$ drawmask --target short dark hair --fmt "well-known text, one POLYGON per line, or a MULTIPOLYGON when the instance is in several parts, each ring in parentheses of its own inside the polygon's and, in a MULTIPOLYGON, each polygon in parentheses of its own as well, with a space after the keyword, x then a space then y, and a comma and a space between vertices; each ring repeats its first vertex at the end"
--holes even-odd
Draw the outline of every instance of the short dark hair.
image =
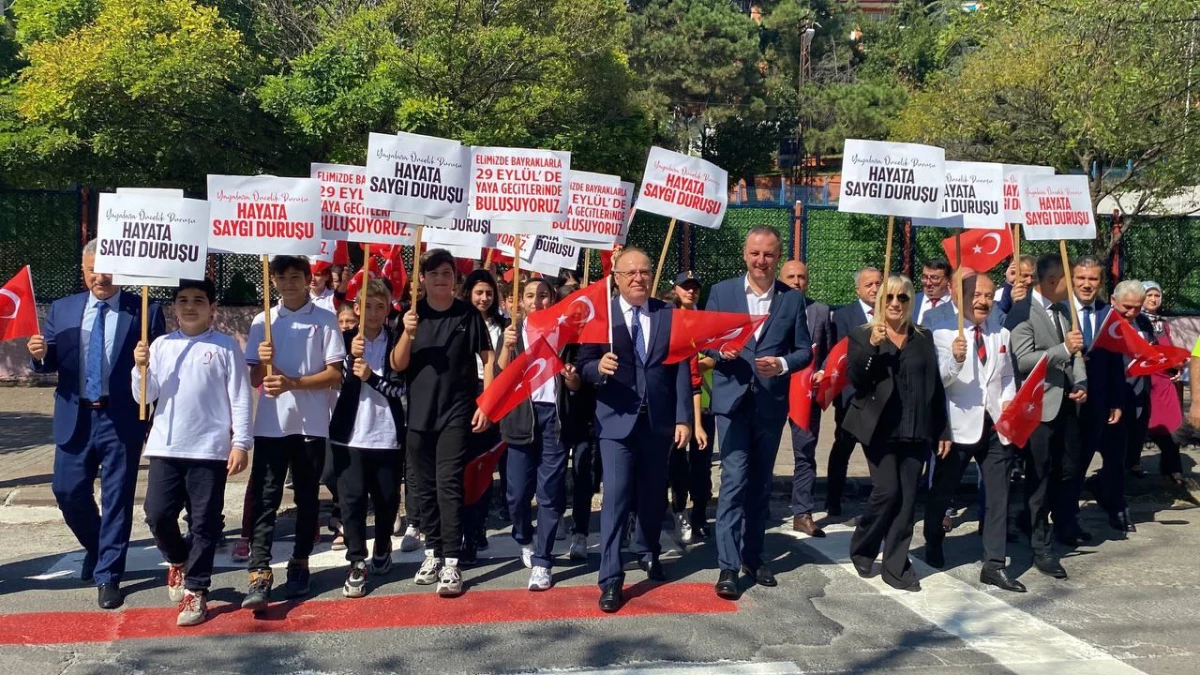
POLYGON ((173 300, 177 299, 180 293, 185 290, 193 289, 202 291, 210 304, 217 301, 216 289, 214 284, 210 279, 206 278, 202 280, 181 280, 180 284, 175 290, 172 297, 173 300))
POLYGON ((1103 270, 1103 264, 1099 258, 1093 255, 1083 255, 1070 262, 1073 270, 1079 267, 1095 267, 1103 270))
POLYGON ((446 264, 455 269, 455 258, 448 250, 440 248, 435 248, 427 251, 421 256, 419 270, 421 274, 428 274, 446 264))
POLYGON ((945 259, 936 259, 934 260, 923 263, 922 268, 926 269, 942 271, 948 279, 953 273, 953 268, 949 261, 945 259))
POLYGON ((1047 254, 1038 258, 1036 272, 1038 281, 1046 279, 1048 275, 1055 274, 1062 274, 1063 270, 1062 261, 1059 254, 1047 254))
POLYGON ((272 276, 276 275, 280 275, 290 270, 296 270, 308 277, 312 277, 311 265, 307 258, 301 256, 283 255, 278 255, 271 260, 269 268, 272 276))
POLYGON ((337 309, 335 314, 339 314, 344 311, 348 311, 355 312, 355 307, 354 303, 350 302, 342 302, 337 304, 337 309))

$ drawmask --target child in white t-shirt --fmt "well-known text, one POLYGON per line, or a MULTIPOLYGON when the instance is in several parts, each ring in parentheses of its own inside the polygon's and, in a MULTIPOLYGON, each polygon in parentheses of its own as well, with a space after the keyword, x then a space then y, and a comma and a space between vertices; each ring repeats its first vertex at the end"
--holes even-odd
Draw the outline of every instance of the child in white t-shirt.
POLYGON ((175 292, 174 307, 179 329, 147 345, 140 341, 136 349, 132 383, 135 399, 141 400, 142 366, 146 366, 146 402, 156 404, 144 454, 150 461, 144 510, 156 544, 169 565, 167 577, 168 597, 180 605, 176 625, 193 626, 207 619, 207 597, 217 545, 220 539, 226 478, 245 470, 253 441, 251 433, 251 393, 243 352, 232 336, 209 328, 216 293, 211 281, 184 281, 175 292), (190 546, 180 532, 178 518, 186 503, 192 521, 190 546))

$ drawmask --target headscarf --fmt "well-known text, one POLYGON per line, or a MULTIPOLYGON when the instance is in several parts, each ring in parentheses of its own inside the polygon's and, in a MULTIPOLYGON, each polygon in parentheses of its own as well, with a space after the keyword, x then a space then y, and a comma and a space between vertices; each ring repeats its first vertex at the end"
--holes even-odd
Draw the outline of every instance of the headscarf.
MULTIPOLYGON (((1152 313, 1144 311, 1144 314, 1150 322, 1153 327, 1154 331, 1156 337, 1161 335, 1164 331, 1165 323, 1160 313, 1152 313)), ((1143 281, 1143 287, 1147 293, 1152 290, 1158 291, 1161 296, 1165 295, 1160 284, 1154 281, 1143 281)), ((1160 312, 1162 306, 1160 303, 1160 312)))

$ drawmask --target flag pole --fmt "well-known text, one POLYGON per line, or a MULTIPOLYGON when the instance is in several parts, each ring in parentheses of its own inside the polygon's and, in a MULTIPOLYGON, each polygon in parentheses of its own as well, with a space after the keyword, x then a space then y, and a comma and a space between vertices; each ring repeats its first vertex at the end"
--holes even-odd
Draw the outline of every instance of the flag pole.
POLYGON ((590 280, 590 250, 586 248, 583 248, 584 263, 583 274, 582 287, 588 287, 590 280))
POLYGON ((672 218, 670 221, 662 250, 661 250, 651 289, 651 295, 657 292, 658 287, 666 255, 672 238, 676 223, 676 219, 672 218))
POLYGON ((369 283, 370 251, 370 243, 363 243, 363 281, 360 286, 358 299, 359 319, 359 329, 358 333, 359 337, 365 337, 367 285, 369 283))
POLYGON ((424 224, 418 224, 416 230, 414 246, 414 255, 411 279, 411 311, 416 312, 420 285, 419 277, 420 259, 421 255, 420 251, 423 235, 424 224))
POLYGON ((966 306, 966 302, 963 296, 963 281, 961 248, 962 250, 961 235, 961 229, 955 231, 955 244, 956 248, 955 261, 955 280, 956 294, 958 305, 957 322, 958 338, 964 338, 964 318, 966 306))
POLYGON ((512 308, 510 313, 514 318, 514 322, 519 309, 518 303, 519 299, 520 275, 521 235, 514 235, 513 276, 511 306, 512 308))
POLYGON ((489 247, 485 256, 483 267, 491 272, 494 250, 494 249, 489 247))
POLYGON ((1017 281, 1019 282, 1021 277, 1020 264, 1020 237, 1021 227, 1020 223, 1013 223, 1013 238, 1014 262, 1016 265, 1017 281))
POLYGON ((41 335, 40 320, 36 307, 36 291, 35 293, 32 277, 31 266, 26 264, 25 269, 28 279, 30 291, 30 294, 34 304, 35 329, 38 335, 41 335))
MULTIPOLYGON (((269 256, 265 254, 261 258, 262 267, 263 289, 264 329, 264 336, 267 344, 272 344, 272 323, 270 313, 271 306, 270 301, 270 285, 271 279, 269 263, 269 256)), ((274 373, 272 363, 266 363, 266 375, 271 377, 274 373)))
MULTIPOLYGON (((144 285, 141 288, 141 342, 148 343, 149 339, 148 332, 148 286, 144 285)), ((147 391, 147 366, 143 364, 140 368, 141 379, 140 385, 139 421, 145 421, 147 416, 147 407, 146 403, 147 391)))
POLYGON ((1072 322, 1072 331, 1079 331, 1079 318, 1074 301, 1074 295, 1073 280, 1069 263, 1066 240, 1059 239, 1060 255, 1067 286, 1068 293, 1067 304, 1069 309, 1072 322))
POLYGON ((883 283, 886 289, 887 280, 890 276, 890 269, 892 258, 892 243, 894 236, 894 230, 895 216, 889 216, 888 221, 885 248, 885 257, 883 273, 883 283))

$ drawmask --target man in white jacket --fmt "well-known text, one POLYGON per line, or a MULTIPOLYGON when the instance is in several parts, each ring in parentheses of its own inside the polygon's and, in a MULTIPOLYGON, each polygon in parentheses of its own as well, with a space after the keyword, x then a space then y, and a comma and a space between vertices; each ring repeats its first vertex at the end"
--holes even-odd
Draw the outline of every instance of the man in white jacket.
POLYGON ((968 463, 973 457, 982 473, 986 509, 982 519, 984 558, 980 581, 1008 591, 1024 592, 1026 587, 1006 574, 1006 554, 1008 483, 1010 458, 1003 438, 996 432, 995 423, 1016 394, 1012 362, 1008 352, 1010 336, 997 317, 991 317, 995 285, 986 275, 976 275, 963 280, 964 333, 959 335, 956 314, 952 313, 932 327, 941 377, 946 390, 948 430, 938 445, 934 483, 925 510, 926 563, 938 568, 945 566, 942 544, 945 535, 941 520, 968 463))

